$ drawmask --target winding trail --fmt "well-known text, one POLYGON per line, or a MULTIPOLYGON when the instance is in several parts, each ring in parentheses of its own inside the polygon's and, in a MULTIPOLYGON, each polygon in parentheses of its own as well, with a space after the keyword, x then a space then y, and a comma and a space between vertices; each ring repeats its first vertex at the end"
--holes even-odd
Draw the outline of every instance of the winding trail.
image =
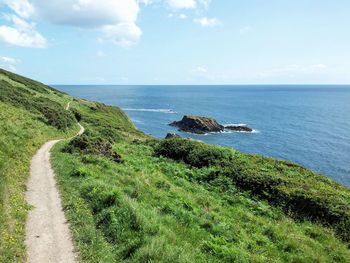
MULTIPOLYGON (((26 238, 25 242, 27 249, 27 263, 73 263, 77 262, 77 255, 74 251, 74 248, 68 224, 62 208, 60 195, 56 185, 55 176, 50 161, 52 147, 61 140, 53 140, 44 144, 33 157, 31 163, 29 180, 27 186, 26 199, 29 205, 33 207, 29 212, 26 227, 26 238)), ((84 127, 78 123, 80 129, 76 136, 83 134, 84 127)), ((69 110, 70 101, 64 109, 69 110)))
POLYGON ((70 105, 72 101, 69 101, 66 106, 65 109, 67 112, 69 110, 70 106, 70 105))

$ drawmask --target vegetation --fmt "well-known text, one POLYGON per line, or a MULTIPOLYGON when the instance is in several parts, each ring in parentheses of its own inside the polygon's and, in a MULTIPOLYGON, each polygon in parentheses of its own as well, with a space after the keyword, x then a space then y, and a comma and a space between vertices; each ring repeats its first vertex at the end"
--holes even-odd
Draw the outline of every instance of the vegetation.
POLYGON ((121 156, 114 151, 112 143, 108 140, 109 138, 106 139, 102 137, 95 135, 91 132, 87 130, 80 136, 74 138, 70 141, 65 149, 66 152, 72 153, 76 152, 84 154, 90 154, 101 155, 109 158, 116 162, 121 162, 121 156))
POLYGON ((39 101, 45 101, 51 98, 54 103, 61 103, 57 115, 61 113, 64 106, 71 98, 63 94, 57 95, 58 93, 34 82, 16 75, 0 70, 0 262, 23 262, 25 258, 24 236, 25 232, 24 226, 28 209, 24 198, 25 184, 28 177, 31 158, 44 142, 51 139, 71 137, 78 129, 75 124, 66 130, 57 129, 55 123, 50 124, 47 119, 43 114, 39 105, 45 105, 39 101))
POLYGON ((157 156, 164 156, 176 160, 180 160, 192 166, 200 168, 212 166, 216 168, 206 175, 206 177, 196 178, 200 181, 209 182, 219 177, 227 178, 233 183, 241 189, 250 191, 252 194, 269 201, 274 205, 282 207, 286 212, 290 212, 293 216, 300 219, 307 218, 317 221, 336 230, 337 234, 346 241, 350 243, 350 191, 329 179, 290 162, 276 160, 260 156, 245 154, 193 141, 181 139, 174 139, 162 141, 156 149, 157 156))
MULTIPOLYGON (((50 92, 52 93, 51 97, 54 97, 57 92, 50 91, 45 89, 45 93, 40 93, 36 91, 44 88, 40 86, 37 86, 41 88, 30 90, 33 85, 29 86, 24 85, 29 82, 25 79, 24 83, 18 82, 21 78, 17 77, 13 79, 12 78, 11 82, 6 79, 0 80, 0 84, 1 88, 0 93, 0 101, 14 106, 20 108, 22 108, 32 113, 38 114, 37 118, 43 122, 47 124, 55 127, 59 129, 64 130, 72 126, 75 122, 74 115, 70 111, 66 111, 63 106, 58 102, 54 101, 50 98, 50 92)), ((4 75, 7 77, 9 75, 4 75)), ((0 74, 2 74, 1 70, 0 74)))
POLYGON ((99 136, 104 138, 112 142, 124 140, 130 141, 135 139, 142 139, 147 138, 142 132, 138 131, 130 120, 125 113, 116 107, 108 106, 101 103, 85 101, 86 100, 79 100, 75 99, 71 105, 71 109, 75 114, 75 116, 79 116, 81 124, 88 130, 99 136))
MULTIPOLYGON (((83 262, 294 262, 346 262, 350 255, 347 242, 337 237, 333 229, 321 225, 308 216, 297 218, 280 203, 275 203, 264 195, 255 193, 254 189, 245 188, 227 174, 238 161, 247 158, 247 169, 266 170, 266 178, 255 179, 265 181, 268 186, 271 176, 283 166, 291 180, 299 181, 300 174, 313 174, 315 178, 327 181, 337 197, 349 195, 348 190, 329 180, 293 164, 255 156, 245 155, 234 150, 182 139, 166 140, 154 140, 138 132, 119 109, 115 108, 112 115, 110 107, 98 104, 99 109, 91 102, 75 100, 71 107, 81 114, 82 124, 88 129, 87 138, 103 138, 113 144, 113 149, 122 157, 123 163, 115 163, 110 157, 91 151, 69 150, 75 142, 63 142, 55 148, 53 161, 63 196, 65 210, 73 229, 73 234, 83 262), (265 163, 254 162, 254 158, 266 159, 265 163), (302 170, 296 174, 297 168, 302 170), (109 120, 113 115, 114 121, 109 120)), ((253 172, 249 178, 254 178, 253 172)))
POLYGON ((86 128, 84 135, 57 144, 53 151, 53 163, 62 195, 65 212, 70 223, 75 243, 78 248, 81 262, 292 262, 347 262, 350 257, 349 242, 349 190, 328 179, 292 163, 241 153, 234 150, 182 139, 156 140, 137 130, 125 114, 119 108, 74 98, 39 83, 0 70, 0 199, 0 262, 24 262, 24 225, 27 209, 23 196, 31 157, 45 141, 54 138, 67 138, 77 131, 76 120, 86 128), (49 115, 43 108, 49 105, 53 113, 49 115), (69 111, 63 110, 69 101, 71 106, 69 111))
POLYGON ((263 201, 251 197, 249 193, 240 191, 230 180, 221 176, 207 183, 198 184, 192 178, 205 178, 212 172, 212 168, 192 168, 184 164, 170 161, 165 158, 154 156, 153 147, 143 143, 118 142, 114 146, 123 158, 124 163, 116 163, 104 157, 93 155, 68 154, 63 151, 65 142, 55 148, 53 161, 63 195, 66 214, 72 224, 73 232, 83 262, 270 262, 346 262, 350 254, 346 244, 339 240, 331 230, 309 221, 297 222, 280 210, 263 201))

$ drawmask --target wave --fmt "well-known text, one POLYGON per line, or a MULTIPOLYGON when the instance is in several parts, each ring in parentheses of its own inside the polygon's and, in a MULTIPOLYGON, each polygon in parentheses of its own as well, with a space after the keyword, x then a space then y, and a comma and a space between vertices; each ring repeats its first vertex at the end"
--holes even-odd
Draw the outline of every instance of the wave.
POLYGON ((239 126, 243 127, 247 126, 247 124, 241 123, 232 123, 228 124, 224 124, 223 126, 225 127, 230 126, 239 126))
POLYGON ((260 131, 253 129, 251 132, 247 131, 235 131, 231 130, 230 133, 249 133, 247 134, 254 133, 260 133, 260 131))
POLYGON ((222 134, 237 133, 260 133, 260 131, 253 129, 254 130, 250 132, 246 131, 236 131, 228 130, 224 130, 220 132, 209 132, 202 134, 198 134, 189 132, 192 134, 199 135, 203 135, 205 136, 213 134, 222 134))
POLYGON ((130 111, 147 112, 156 112, 172 114, 178 113, 177 112, 171 109, 153 109, 137 108, 123 108, 124 111, 130 111))

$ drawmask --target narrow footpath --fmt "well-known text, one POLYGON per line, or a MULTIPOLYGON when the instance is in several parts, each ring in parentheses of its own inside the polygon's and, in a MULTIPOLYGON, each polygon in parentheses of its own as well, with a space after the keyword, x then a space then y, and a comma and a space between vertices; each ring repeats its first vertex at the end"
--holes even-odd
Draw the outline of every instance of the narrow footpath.
MULTIPOLYGON (((62 207, 60 195, 56 185, 55 175, 50 162, 51 152, 52 147, 61 140, 53 140, 44 144, 32 158, 30 170, 30 177, 27 186, 26 199, 28 203, 32 208, 29 212, 26 227, 26 238, 25 242, 27 249, 27 263, 77 263, 77 254, 75 253, 70 231, 69 226, 65 217, 62 207)), ((84 131, 84 127, 78 123, 80 130, 76 136, 81 135, 84 131)), ((69 110, 70 102, 66 105, 66 110, 69 110)))

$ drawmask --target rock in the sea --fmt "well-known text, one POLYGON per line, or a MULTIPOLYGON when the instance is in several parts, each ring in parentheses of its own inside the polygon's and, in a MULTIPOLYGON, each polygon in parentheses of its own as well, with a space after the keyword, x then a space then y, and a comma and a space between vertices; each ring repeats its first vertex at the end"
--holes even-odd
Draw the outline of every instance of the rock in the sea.
POLYGON ((253 132, 253 129, 249 127, 245 126, 231 125, 227 126, 225 126, 225 130, 226 129, 239 132, 253 132))
POLYGON ((177 127, 182 131, 194 133, 199 134, 203 134, 211 132, 220 132, 224 130, 224 126, 220 125, 215 119, 211 118, 196 116, 184 116, 182 120, 171 123, 169 125, 177 127))
POLYGON ((168 133, 165 138, 166 139, 181 138, 181 136, 175 133, 168 133))

